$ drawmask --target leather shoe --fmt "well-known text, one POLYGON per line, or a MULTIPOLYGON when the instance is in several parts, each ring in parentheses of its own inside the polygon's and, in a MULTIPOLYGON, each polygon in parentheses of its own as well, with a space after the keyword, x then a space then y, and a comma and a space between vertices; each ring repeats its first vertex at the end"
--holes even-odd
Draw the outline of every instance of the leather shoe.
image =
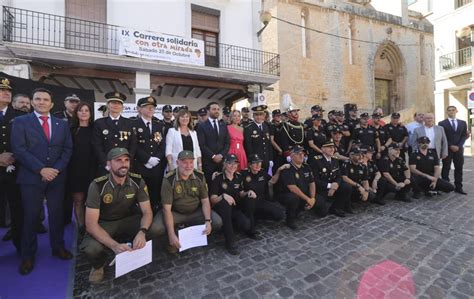
POLYGON ((64 260, 69 260, 73 258, 73 257, 72 253, 67 250, 63 247, 55 250, 53 250, 52 255, 59 258, 59 259, 64 260))
POLYGON ((12 238, 12 232, 10 228, 5 234, 2 239, 2 241, 10 241, 12 238))
POLYGON ((466 195, 468 194, 462 189, 462 188, 460 189, 456 189, 453 191, 459 194, 466 195))
POLYGON ((32 259, 23 259, 21 263, 19 269, 19 273, 22 275, 26 275, 32 272, 34 268, 34 260, 32 259))
POLYGON ((99 267, 101 268, 96 269, 92 267, 91 271, 89 275, 89 282, 93 284, 96 284, 101 283, 104 277, 104 267, 99 267))
POLYGON ((231 245, 229 245, 229 244, 225 246, 226 249, 229 254, 234 255, 239 255, 239 251, 237 249, 233 244, 231 245))
POLYGON ((262 240, 262 237, 260 236, 255 232, 250 232, 248 233, 247 234, 247 235, 250 239, 255 240, 262 240))
POLYGON ((297 225, 296 227, 295 221, 286 221, 286 226, 292 230, 297 230, 297 225))
POLYGON ((416 199, 420 199, 421 197, 419 192, 415 192, 414 194, 413 192, 412 198, 416 199))
POLYGON ((38 224, 35 228, 35 232, 41 234, 43 234, 47 232, 47 230, 45 226, 42 223, 38 224))
POLYGON ((331 208, 330 213, 338 217, 342 217, 341 218, 345 217, 345 213, 341 210, 337 209, 332 209, 331 208))

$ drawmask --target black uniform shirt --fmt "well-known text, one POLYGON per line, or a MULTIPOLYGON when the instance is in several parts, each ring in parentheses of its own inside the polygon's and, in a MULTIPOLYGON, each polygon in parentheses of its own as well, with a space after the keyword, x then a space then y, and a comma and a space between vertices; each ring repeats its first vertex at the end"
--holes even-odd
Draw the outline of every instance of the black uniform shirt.
POLYGON ((379 170, 375 162, 371 160, 367 162, 367 167, 366 165, 367 170, 368 178, 369 183, 372 183, 376 175, 376 174, 379 170))
POLYGON ((391 175, 394 180, 398 182, 402 182, 406 179, 404 173, 408 168, 407 168, 404 160, 399 157, 398 157, 393 161, 387 156, 381 160, 380 165, 380 170, 383 174, 383 172, 387 172, 391 175))
POLYGON ((238 201, 240 198, 240 191, 242 191, 241 182, 241 176, 239 173, 235 173, 233 178, 234 179, 230 180, 226 177, 224 172, 217 175, 212 181, 209 194, 211 195, 215 195, 219 196, 225 193, 226 194, 234 198, 235 201, 238 201))
POLYGON ((384 146, 387 141, 390 137, 387 131, 387 128, 381 125, 377 128, 374 127, 376 131, 376 138, 378 138, 380 142, 381 146, 384 146))
POLYGON ((308 196, 310 196, 310 184, 314 182, 314 178, 311 169, 307 164, 303 164, 299 169, 291 163, 291 167, 282 171, 280 175, 279 184, 281 183, 283 193, 290 193, 292 192, 288 189, 288 185, 296 185, 302 192, 308 196))
POLYGON ((311 127, 308 131, 307 129, 306 135, 307 141, 312 140, 315 145, 320 148, 322 147, 322 146, 325 142, 327 138, 327 136, 322 127, 321 125, 318 129, 316 129, 313 127, 311 127))
POLYGON ((408 137, 408 132, 405 126, 399 124, 396 126, 391 125, 390 123, 386 125, 385 128, 388 133, 389 137, 391 137, 393 142, 399 143, 400 142, 406 137, 408 137))
POLYGON ((409 160, 409 165, 416 165, 416 169, 426 174, 433 176, 434 174, 434 168, 435 166, 439 166, 439 159, 435 149, 428 149, 428 151, 426 155, 423 154, 419 152, 414 152, 410 155, 409 160))
POLYGON ((368 179, 367 170, 367 168, 362 164, 355 164, 351 162, 353 161, 344 162, 341 168, 341 175, 346 176, 356 183, 362 184, 362 182, 368 179))
POLYGON ((375 128, 371 127, 373 126, 368 126, 365 128, 359 125, 357 125, 354 129, 352 135, 352 139, 355 140, 360 140, 362 144, 366 145, 375 146, 376 132, 375 128))
POLYGON ((271 178, 266 171, 262 169, 256 174, 252 173, 249 169, 241 172, 242 180, 242 189, 246 192, 250 190, 254 191, 257 195, 257 197, 261 197, 267 194, 267 190, 268 182, 271 178))

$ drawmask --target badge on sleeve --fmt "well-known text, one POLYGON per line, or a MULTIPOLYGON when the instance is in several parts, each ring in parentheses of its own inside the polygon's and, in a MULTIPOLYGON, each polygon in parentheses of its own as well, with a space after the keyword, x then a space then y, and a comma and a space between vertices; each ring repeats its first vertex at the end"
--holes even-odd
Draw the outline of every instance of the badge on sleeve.
POLYGON ((105 204, 109 204, 113 201, 113 197, 112 194, 108 193, 103 196, 103 201, 105 204))

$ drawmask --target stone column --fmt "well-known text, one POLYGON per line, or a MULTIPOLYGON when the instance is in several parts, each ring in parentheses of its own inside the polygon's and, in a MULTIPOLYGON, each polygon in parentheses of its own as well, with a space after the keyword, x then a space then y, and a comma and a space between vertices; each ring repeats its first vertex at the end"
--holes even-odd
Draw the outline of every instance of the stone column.
POLYGON ((137 102, 140 98, 149 96, 150 95, 152 91, 150 83, 150 73, 148 72, 143 72, 137 71, 136 74, 136 79, 134 91, 135 97, 135 102, 137 102))

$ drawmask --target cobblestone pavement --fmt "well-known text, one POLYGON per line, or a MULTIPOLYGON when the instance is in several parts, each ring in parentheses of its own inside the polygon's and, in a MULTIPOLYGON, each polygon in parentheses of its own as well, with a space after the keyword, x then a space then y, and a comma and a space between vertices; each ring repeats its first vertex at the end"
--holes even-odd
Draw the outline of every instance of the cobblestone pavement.
POLYGON ((114 267, 107 267, 105 282, 99 285, 90 285, 87 280, 90 269, 82 254, 77 257, 74 296, 78 298, 242 298, 275 298, 282 297, 305 298, 355 298, 358 294, 365 298, 380 298, 386 295, 391 298, 412 298, 411 294, 418 298, 474 298, 474 176, 474 158, 467 158, 464 175, 465 189, 470 195, 464 196, 455 193, 445 194, 434 199, 423 198, 410 203, 399 202, 391 200, 384 206, 359 207, 354 215, 342 219, 331 216, 320 220, 308 211, 298 222, 300 229, 294 233, 281 223, 264 222, 259 227, 264 240, 254 241, 240 235, 237 244, 241 252, 240 256, 230 256, 223 250, 223 239, 221 233, 211 236, 209 247, 192 249, 179 256, 166 254, 162 239, 155 243, 153 262, 147 266, 114 280, 114 267))

